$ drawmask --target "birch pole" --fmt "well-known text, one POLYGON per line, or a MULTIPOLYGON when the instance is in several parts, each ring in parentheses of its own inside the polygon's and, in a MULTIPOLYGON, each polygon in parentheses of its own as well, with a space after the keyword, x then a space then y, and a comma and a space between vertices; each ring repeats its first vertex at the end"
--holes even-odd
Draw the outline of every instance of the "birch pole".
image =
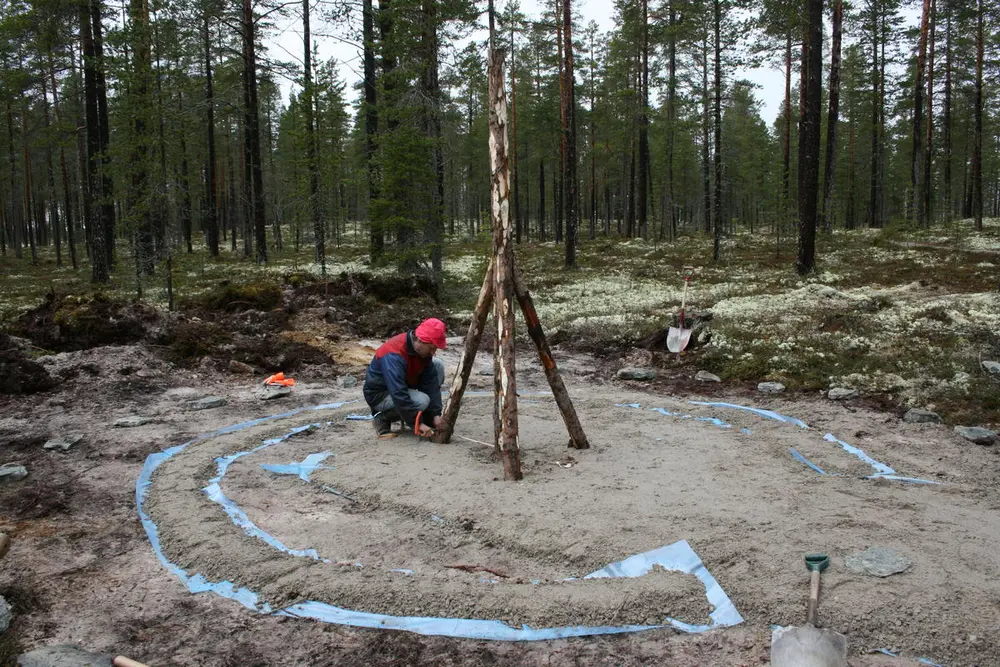
POLYGON ((497 330, 494 358, 495 375, 494 386, 496 400, 495 404, 496 450, 502 461, 506 480, 518 480, 522 478, 519 453, 515 367, 512 228, 509 212, 509 178, 507 124, 507 102, 504 87, 503 52, 491 48, 488 65, 489 87, 489 144, 491 171, 491 188, 490 197, 494 255, 492 276, 494 314, 497 330))
POLYGON ((435 442, 440 444, 449 443, 454 432, 455 424, 470 375, 486 324, 493 296, 493 260, 488 267, 475 308, 472 322, 467 332, 462 356, 454 379, 450 388, 449 398, 442 417, 443 424, 435 436, 435 442))

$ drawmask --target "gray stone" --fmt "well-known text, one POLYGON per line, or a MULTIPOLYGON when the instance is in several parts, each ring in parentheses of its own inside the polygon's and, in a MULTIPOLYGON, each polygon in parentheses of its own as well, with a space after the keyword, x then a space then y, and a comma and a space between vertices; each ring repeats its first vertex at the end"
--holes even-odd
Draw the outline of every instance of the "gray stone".
POLYGON ((911 566, 912 562, 900 553, 890 549, 881 547, 871 547, 864 551, 849 555, 845 559, 845 566, 855 572, 872 576, 884 577, 903 572, 911 566))
POLYGON ((357 386, 358 382, 357 378, 353 376, 349 375, 345 375, 338 378, 338 383, 341 388, 352 388, 357 386))
POLYGON ((492 368, 484 368, 477 371, 477 375, 484 376, 493 376, 494 372, 492 368))
POLYGON ((13 620, 12 610, 6 600, 0 595, 0 634, 6 631, 10 626, 13 620))
POLYGON ((970 441, 976 444, 983 445, 993 445, 997 440, 998 434, 991 430, 980 427, 955 426, 954 430, 957 434, 970 441))
POLYGON ((0 466, 0 484, 17 481, 25 478, 28 473, 27 469, 22 465, 9 463, 0 466))
POLYGON ((827 394, 827 398, 831 400, 845 400, 858 397, 859 394, 857 390, 851 388, 833 387, 828 390, 827 394))
POLYGON ((941 419, 939 415, 931 411, 917 408, 912 408, 905 413, 902 420, 907 423, 940 423, 941 419))
POLYGON ((695 376, 695 380, 702 382, 721 382, 721 378, 716 375, 704 370, 699 370, 695 376))
POLYGON ((994 361, 982 361, 981 364, 983 369, 988 372, 992 374, 1000 374, 1000 362, 994 361))
POLYGON ((285 386, 264 386, 258 390, 257 397, 261 400, 271 400, 287 396, 292 393, 291 387, 285 386))
POLYGON ((200 399, 189 401, 188 406, 193 410, 201 410, 215 408, 223 406, 227 404, 227 400, 225 398, 217 396, 209 396, 200 399))
POLYGON ((110 656, 92 653, 71 645, 55 645, 34 650, 18 656, 17 667, 111 667, 113 661, 110 656))
POLYGON ((231 359, 228 365, 228 370, 233 373, 239 374, 250 375, 254 373, 253 367, 247 364, 234 359, 231 359))
POLYGON ((762 382, 757 385, 757 391, 764 393, 774 394, 784 392, 786 388, 781 382, 762 382))
POLYGON ((80 434, 74 434, 48 440, 43 446, 43 449, 50 450, 68 451, 72 447, 82 441, 84 435, 80 434))
POLYGON ((133 415, 116 420, 113 424, 113 427, 118 428, 130 428, 142 426, 148 424, 151 420, 143 416, 133 415))
POLYGON ((629 368, 623 368, 618 371, 616 375, 617 379, 646 381, 656 379, 656 372, 654 369, 646 368, 637 368, 631 367, 629 368))

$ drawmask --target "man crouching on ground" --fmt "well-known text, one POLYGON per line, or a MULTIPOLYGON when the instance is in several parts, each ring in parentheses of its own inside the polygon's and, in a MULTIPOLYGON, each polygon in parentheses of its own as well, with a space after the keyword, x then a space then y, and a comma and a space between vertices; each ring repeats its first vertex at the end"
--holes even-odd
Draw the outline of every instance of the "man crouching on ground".
POLYGON ((392 431, 392 422, 401 421, 406 431, 428 438, 442 423, 442 399, 440 386, 444 383, 444 364, 433 357, 437 350, 446 348, 444 321, 435 318, 428 318, 415 329, 394 336, 379 347, 367 370, 364 385, 364 395, 373 415, 374 427, 378 438, 390 438, 398 435, 392 431))

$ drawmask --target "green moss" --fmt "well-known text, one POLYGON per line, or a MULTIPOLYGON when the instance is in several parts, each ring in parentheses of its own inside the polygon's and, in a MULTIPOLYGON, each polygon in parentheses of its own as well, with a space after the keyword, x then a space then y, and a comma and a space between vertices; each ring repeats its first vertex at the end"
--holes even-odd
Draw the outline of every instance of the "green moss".
POLYGON ((236 284, 225 281, 212 289, 196 296, 180 300, 179 305, 182 309, 201 309, 211 311, 270 310, 278 306, 282 300, 282 292, 278 285, 268 282, 257 282, 236 284))

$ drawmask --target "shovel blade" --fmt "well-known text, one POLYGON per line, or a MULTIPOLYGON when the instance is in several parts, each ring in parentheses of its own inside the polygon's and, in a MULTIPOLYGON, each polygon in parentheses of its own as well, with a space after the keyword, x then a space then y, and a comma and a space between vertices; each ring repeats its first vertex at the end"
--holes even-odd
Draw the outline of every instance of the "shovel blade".
POLYGON ((844 636, 832 630, 817 628, 810 626, 779 628, 772 633, 771 656, 771 667, 847 667, 847 642, 844 636))
POLYGON ((683 329, 676 327, 670 327, 668 331, 666 344, 669 351, 673 353, 678 353, 684 350, 688 346, 692 331, 691 329, 683 329))

